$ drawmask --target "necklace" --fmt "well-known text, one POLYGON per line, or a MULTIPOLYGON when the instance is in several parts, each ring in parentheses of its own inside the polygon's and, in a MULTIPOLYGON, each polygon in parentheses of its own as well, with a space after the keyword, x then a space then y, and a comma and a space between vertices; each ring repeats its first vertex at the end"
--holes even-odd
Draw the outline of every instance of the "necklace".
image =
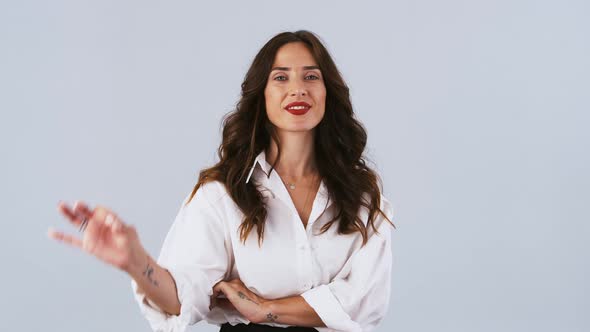
MULTIPOLYGON (((291 190, 295 190, 296 188, 296 183, 294 182, 289 182, 282 179, 282 176, 280 176, 281 179, 286 186, 291 190)), ((313 175, 313 180, 315 181, 316 174, 313 175)), ((314 182, 313 182, 311 183, 316 183, 314 182)))
MULTIPOLYGON (((317 174, 314 174, 312 179, 312 183, 310 187, 308 188, 305 199, 303 208, 301 213, 305 213, 306 210, 307 212, 307 208, 309 201, 309 197, 312 190, 310 189, 315 188, 315 186, 317 174)), ((288 186, 292 191, 296 188, 295 183, 287 182, 282 179, 282 177, 280 177, 284 184, 288 186)), ((304 225, 305 228, 308 220, 303 221, 303 216, 300 215, 300 218, 304 225)))

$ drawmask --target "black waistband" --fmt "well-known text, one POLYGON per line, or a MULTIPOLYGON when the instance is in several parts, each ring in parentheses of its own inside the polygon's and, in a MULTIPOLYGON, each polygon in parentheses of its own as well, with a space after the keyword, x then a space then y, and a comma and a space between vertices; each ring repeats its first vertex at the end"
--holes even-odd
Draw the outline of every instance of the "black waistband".
POLYGON ((281 331, 286 332, 317 332, 316 328, 308 327, 293 326, 285 327, 276 327, 268 325, 260 324, 253 324, 255 323, 245 324, 241 323, 233 326, 229 323, 225 323, 221 325, 220 332, 277 332, 281 331))

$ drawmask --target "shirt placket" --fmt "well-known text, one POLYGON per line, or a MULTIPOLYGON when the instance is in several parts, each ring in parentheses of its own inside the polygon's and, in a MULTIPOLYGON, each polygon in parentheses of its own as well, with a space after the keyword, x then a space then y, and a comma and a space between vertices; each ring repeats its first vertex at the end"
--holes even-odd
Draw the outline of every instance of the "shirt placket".
POLYGON ((297 268, 295 270, 298 275, 298 287, 301 292, 308 290, 313 286, 313 266, 312 251, 313 247, 310 240, 311 234, 311 225, 308 224, 307 229, 304 227, 286 187, 284 185, 276 172, 272 172, 268 180, 268 184, 274 194, 273 197, 280 200, 288 212, 291 221, 290 225, 292 230, 295 235, 295 240, 296 246, 295 251, 297 268))

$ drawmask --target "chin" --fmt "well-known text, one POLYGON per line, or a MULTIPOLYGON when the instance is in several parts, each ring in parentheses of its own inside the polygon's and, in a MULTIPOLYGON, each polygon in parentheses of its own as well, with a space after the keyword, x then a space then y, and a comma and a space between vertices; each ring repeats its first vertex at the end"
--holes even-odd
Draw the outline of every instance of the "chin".
POLYGON ((290 128, 289 128, 285 130, 296 132, 308 132, 313 131, 316 126, 312 125, 307 125, 309 126, 293 126, 290 128))
POLYGON ((290 132, 303 132, 312 131, 315 127, 314 125, 304 124, 284 124, 280 125, 275 125, 276 128, 281 131, 290 132))

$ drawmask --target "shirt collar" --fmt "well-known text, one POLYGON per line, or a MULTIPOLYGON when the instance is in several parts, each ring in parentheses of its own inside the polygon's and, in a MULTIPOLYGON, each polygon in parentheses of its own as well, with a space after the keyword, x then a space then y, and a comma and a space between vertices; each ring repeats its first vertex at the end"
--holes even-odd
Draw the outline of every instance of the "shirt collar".
POLYGON ((257 156, 254 161, 251 167, 248 175, 246 181, 246 183, 248 183, 253 173, 253 172, 258 164, 267 176, 268 177, 271 167, 271 166, 266 160, 265 150, 263 149, 257 156))
MULTIPOLYGON (((260 167, 267 177, 269 177, 271 166, 267 161, 265 152, 264 148, 257 156, 254 161, 251 167, 248 175, 246 181, 248 183, 257 165, 260 167)), ((321 180, 317 198, 320 199, 321 205, 325 204, 325 208, 333 203, 329 194, 326 186, 323 180, 321 180)))

